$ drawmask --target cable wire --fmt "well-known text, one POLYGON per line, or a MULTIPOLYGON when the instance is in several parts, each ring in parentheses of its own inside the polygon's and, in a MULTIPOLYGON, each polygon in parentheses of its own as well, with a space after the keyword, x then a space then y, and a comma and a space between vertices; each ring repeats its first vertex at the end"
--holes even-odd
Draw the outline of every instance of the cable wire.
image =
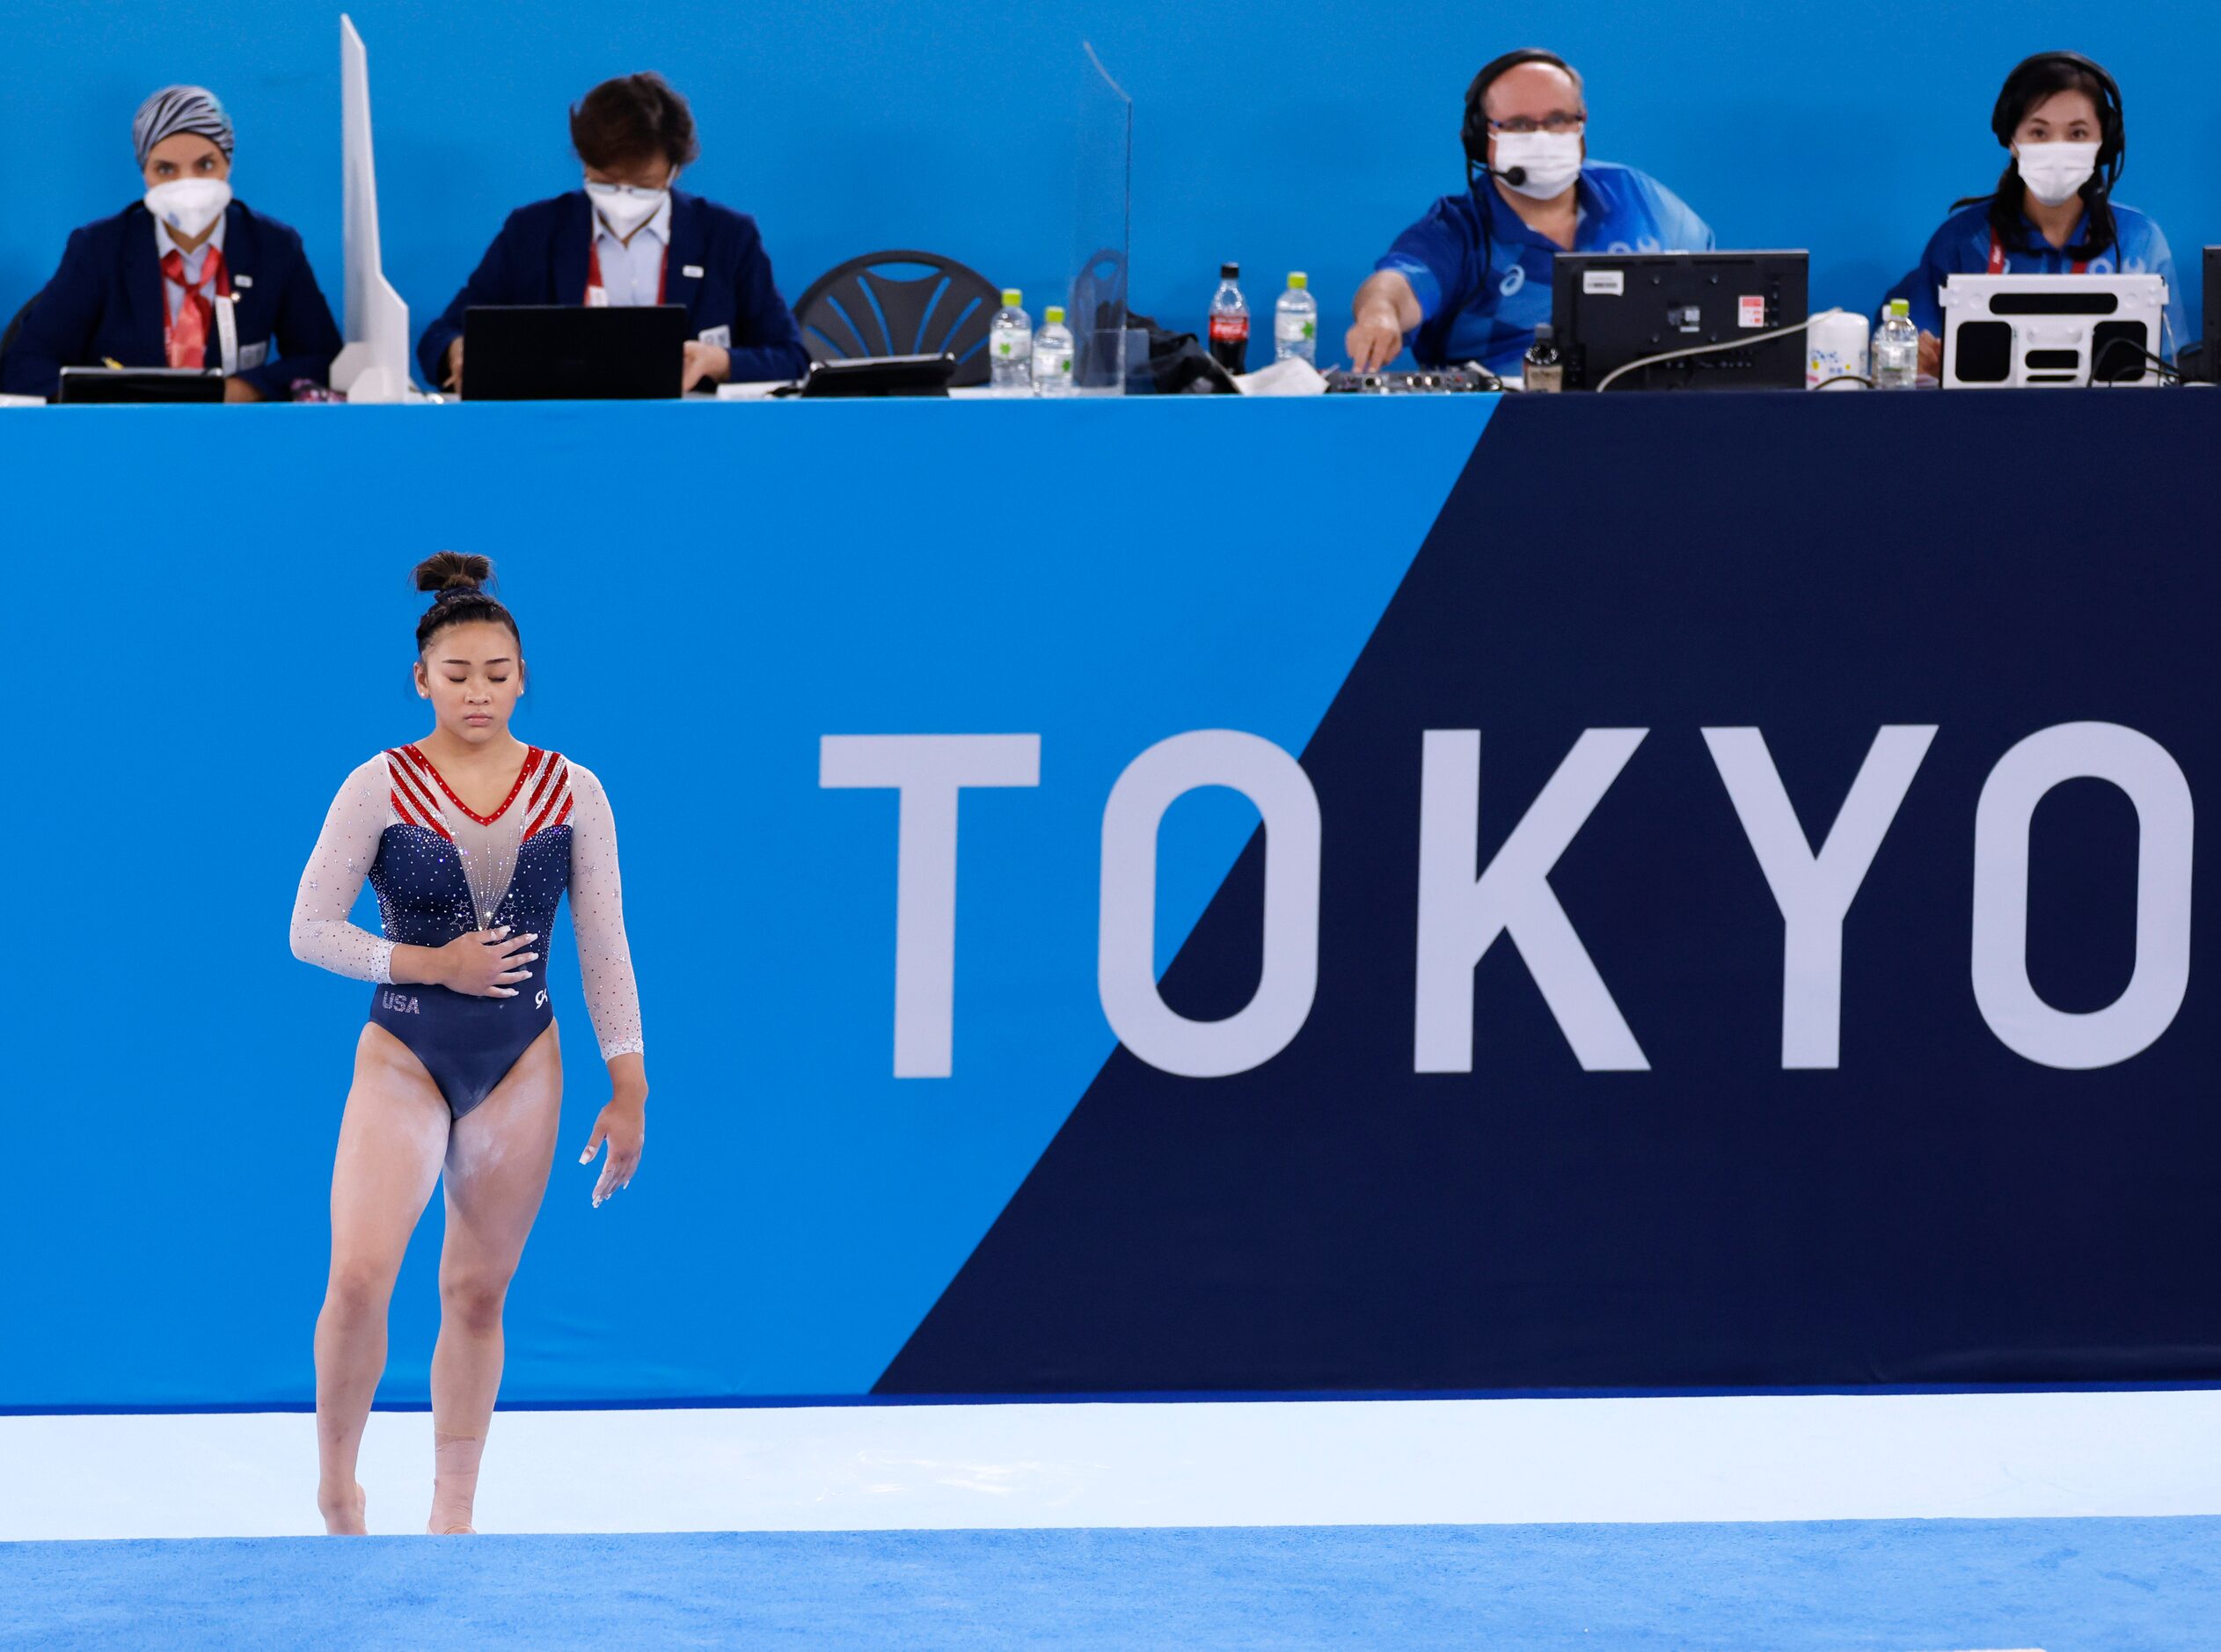
POLYGON ((1804 322, 1744 337, 1662 353, 1626 362, 1606 375, 1595 387, 1597 393, 1604 391, 1618 378, 1637 369, 1669 361, 1721 351, 1739 349, 1804 332, 1819 321, 1846 313, 1840 305, 1808 317, 1804 322))
MULTIPOLYGON (((2125 347, 2137 354, 2147 363, 2155 368, 2163 385, 2168 383, 2181 384, 2183 376, 2176 367, 2135 340, 2128 337, 2115 337, 2099 352, 2091 368, 2091 383, 2093 387, 2121 387, 2135 384, 2136 379, 2118 380, 2103 377, 2103 370, 2107 361, 2125 347)), ((2140 370, 2136 378, 2144 376, 2140 370)))

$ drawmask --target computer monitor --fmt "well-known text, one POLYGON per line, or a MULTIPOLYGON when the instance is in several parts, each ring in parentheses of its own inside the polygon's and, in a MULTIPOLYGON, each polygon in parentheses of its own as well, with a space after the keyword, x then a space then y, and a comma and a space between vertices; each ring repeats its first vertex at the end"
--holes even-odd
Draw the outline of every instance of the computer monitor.
POLYGON ((1553 323, 1567 390, 1592 389, 1628 363, 1693 347, 1717 347, 1635 369, 1612 379, 1611 390, 1801 389, 1808 350, 1801 332, 1751 343, 1751 336, 1798 326, 1808 319, 1808 254, 1803 251, 1558 253, 1553 262, 1553 323))
POLYGON ((688 312, 679 304, 650 306, 473 306, 464 311, 464 400, 516 400, 675 398, 681 395, 688 312))
POLYGON ((2156 386, 2161 379, 2151 359, 2161 352, 2166 283, 2159 274, 1950 274, 1939 294, 1944 325, 1942 385, 1947 388, 2071 387, 2093 384, 2156 386))
POLYGON ((2221 384, 2221 245, 2203 248, 2203 377, 2210 383, 2221 384))

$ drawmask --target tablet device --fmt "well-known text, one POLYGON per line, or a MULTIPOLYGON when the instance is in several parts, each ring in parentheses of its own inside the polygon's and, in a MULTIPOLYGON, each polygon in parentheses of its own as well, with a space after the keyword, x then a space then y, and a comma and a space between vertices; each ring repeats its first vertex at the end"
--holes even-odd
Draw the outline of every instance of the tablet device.
POLYGON ((473 306, 464 311, 464 400, 538 400, 674 398, 680 397, 688 321, 683 305, 630 306, 473 306))
POLYGON ((223 402, 225 376, 220 370, 63 366, 61 369, 57 404, 149 404, 223 402))

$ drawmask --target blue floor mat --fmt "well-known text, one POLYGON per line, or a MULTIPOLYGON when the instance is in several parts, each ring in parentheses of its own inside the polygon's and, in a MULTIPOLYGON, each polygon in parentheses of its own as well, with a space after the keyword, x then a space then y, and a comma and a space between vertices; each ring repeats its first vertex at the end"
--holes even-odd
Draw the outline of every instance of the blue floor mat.
POLYGON ((1167 1529, 170 1540, 0 1544, 0 1646, 668 1647, 742 1644, 956 1646, 1485 1646, 1496 1652, 1674 1648, 1761 1652, 1932 1652, 1967 1648, 2043 1648, 2048 1652, 2125 1652, 2221 1647, 2221 1518, 2184 1517, 1685 1524, 1167 1529))

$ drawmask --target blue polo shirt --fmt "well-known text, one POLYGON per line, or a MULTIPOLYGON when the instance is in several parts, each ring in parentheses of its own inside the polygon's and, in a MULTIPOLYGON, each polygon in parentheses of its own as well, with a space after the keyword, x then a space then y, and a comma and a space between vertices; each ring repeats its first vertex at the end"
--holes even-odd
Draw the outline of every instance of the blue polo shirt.
MULTIPOLYGON (((1930 238, 1918 265, 1892 289, 1884 299, 1907 299, 1912 322, 1922 330, 1940 337, 1943 324, 1938 294, 1947 274, 1988 273, 1991 232, 1985 201, 1953 213, 1930 238)), ((2159 352, 2170 361, 2182 346, 2196 338, 2168 243, 2157 223, 2138 210, 2115 203, 2116 245, 2088 261, 2088 274, 2158 274, 2166 281, 2168 296, 2164 319, 2168 334, 2159 352)), ((2003 274, 2071 274, 2075 260, 2065 249, 2051 247, 2024 214, 2022 221, 2031 252, 2006 252, 2003 274)), ((2088 230, 2086 213, 2069 237, 2069 246, 2080 245, 2088 230)))
MULTIPOLYGON (((1375 268, 1397 270, 1408 280, 1421 308, 1422 322, 1405 338, 1417 362, 1428 368, 1477 360, 1494 372, 1516 372, 1538 325, 1550 319, 1555 244, 1531 229, 1501 198, 1492 180, 1483 178, 1473 189, 1438 199, 1424 217, 1400 234, 1375 268)), ((1637 169, 1609 162, 1583 163, 1576 186, 1577 219, 1573 251, 1584 252, 1706 251, 1715 245, 1713 230, 1672 192, 1637 169)))

